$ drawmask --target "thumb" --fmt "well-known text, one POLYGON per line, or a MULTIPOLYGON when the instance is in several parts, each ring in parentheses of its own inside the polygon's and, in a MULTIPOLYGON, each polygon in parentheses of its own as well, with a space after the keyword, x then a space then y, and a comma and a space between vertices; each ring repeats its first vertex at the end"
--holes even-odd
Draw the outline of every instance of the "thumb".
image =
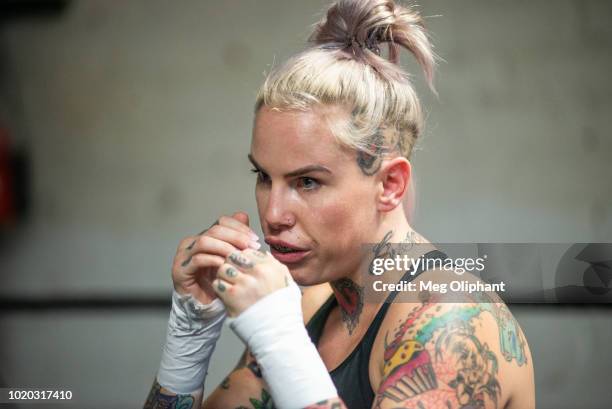
POLYGON ((231 217, 246 225, 247 226, 249 226, 249 217, 247 213, 243 212, 235 212, 231 217))

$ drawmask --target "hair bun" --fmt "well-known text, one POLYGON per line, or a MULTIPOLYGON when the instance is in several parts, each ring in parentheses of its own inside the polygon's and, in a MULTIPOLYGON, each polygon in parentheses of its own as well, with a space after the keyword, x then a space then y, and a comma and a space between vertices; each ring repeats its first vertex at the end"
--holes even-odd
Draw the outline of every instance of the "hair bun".
POLYGON ((422 17, 416 10, 396 4, 393 0, 338 0, 331 5, 323 19, 317 23, 309 41, 322 48, 333 49, 342 54, 344 58, 352 58, 369 64, 385 78, 396 79, 405 78, 407 74, 398 67, 401 46, 411 52, 424 71, 428 83, 433 90, 433 76, 435 64, 435 56, 424 26, 422 17), (381 56, 380 44, 388 44, 388 55, 386 59, 381 56))

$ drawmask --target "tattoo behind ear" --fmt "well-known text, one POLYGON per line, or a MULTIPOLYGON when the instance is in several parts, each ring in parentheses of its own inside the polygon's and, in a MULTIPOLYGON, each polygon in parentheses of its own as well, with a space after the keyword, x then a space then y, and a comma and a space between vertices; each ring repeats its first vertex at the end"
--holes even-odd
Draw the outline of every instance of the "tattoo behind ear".
POLYGON ((382 163, 382 156, 385 151, 384 145, 385 141, 382 128, 379 128, 374 135, 368 138, 367 144, 369 152, 360 149, 357 153, 357 163, 363 173, 368 176, 374 175, 380 168, 382 163))

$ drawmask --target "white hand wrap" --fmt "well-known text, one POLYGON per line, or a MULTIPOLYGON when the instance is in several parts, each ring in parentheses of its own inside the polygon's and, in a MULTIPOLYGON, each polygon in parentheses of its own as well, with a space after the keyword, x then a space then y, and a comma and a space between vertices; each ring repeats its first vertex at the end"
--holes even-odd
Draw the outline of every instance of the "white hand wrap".
POLYGON ((190 295, 181 295, 173 290, 172 299, 172 305, 168 325, 167 336, 157 377, 158 383, 163 387, 177 394, 190 394, 202 388, 209 364, 210 359, 221 332, 223 322, 226 316, 224 304, 217 298, 212 303, 205 305, 196 300, 190 295))
POLYGON ((301 294, 298 286, 292 281, 289 286, 271 293, 251 306, 237 317, 228 320, 233 331, 246 343, 262 370, 262 374, 268 385, 276 407, 280 409, 292 409, 303 408, 323 400, 338 396, 336 389, 322 360, 315 346, 310 339, 304 325, 301 306, 301 294))

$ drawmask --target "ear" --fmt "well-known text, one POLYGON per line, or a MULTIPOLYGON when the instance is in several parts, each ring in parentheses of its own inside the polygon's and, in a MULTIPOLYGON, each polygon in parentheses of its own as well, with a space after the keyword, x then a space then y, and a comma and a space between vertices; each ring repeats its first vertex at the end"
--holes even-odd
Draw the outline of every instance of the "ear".
POLYGON ((377 200, 378 211, 388 212, 396 208, 401 202, 408 189, 411 175, 411 166, 409 161, 404 157, 396 157, 387 161, 384 161, 378 174, 380 179, 381 190, 377 200))

